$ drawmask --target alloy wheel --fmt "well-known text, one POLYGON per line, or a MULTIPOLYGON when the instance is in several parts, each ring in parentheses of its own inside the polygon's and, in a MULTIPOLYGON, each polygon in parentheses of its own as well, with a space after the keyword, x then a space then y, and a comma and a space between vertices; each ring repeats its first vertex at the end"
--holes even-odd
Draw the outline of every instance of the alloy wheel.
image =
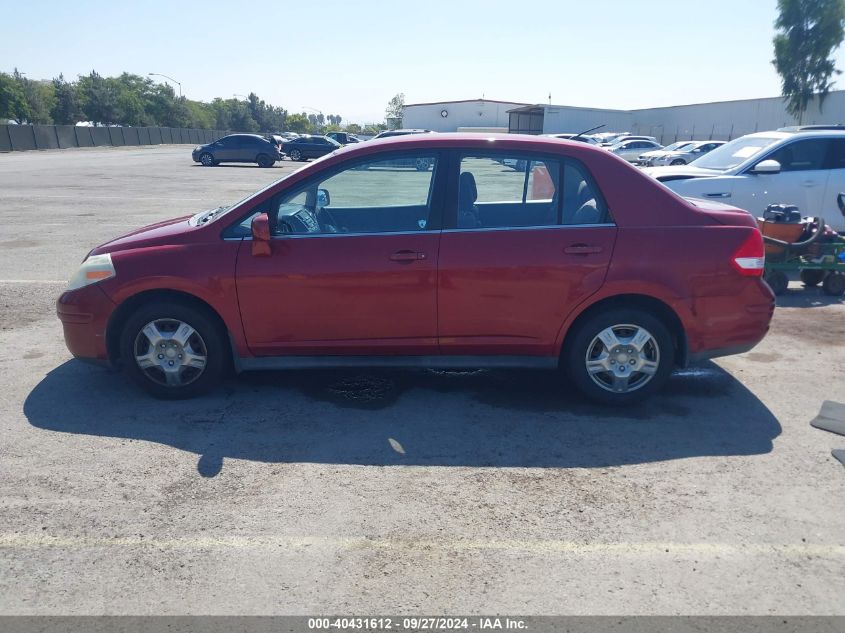
POLYGON ((587 349, 585 360, 587 372, 593 382, 604 390, 615 393, 628 393, 638 390, 650 382, 658 370, 660 362, 660 350, 656 339, 649 331, 640 326, 628 324, 610 326, 598 333, 592 340, 587 349))
POLYGON ((148 379, 157 384, 172 387, 181 387, 196 381, 204 372, 208 359, 208 352, 205 342, 196 330, 189 324, 177 319, 162 318, 149 322, 136 335, 133 348, 136 363, 148 379))

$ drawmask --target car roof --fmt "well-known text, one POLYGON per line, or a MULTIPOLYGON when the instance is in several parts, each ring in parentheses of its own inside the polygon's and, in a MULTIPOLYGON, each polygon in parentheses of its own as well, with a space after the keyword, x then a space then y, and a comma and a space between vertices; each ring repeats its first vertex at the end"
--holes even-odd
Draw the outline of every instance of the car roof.
POLYGON ((335 155, 345 155, 349 153, 368 153, 382 149, 408 150, 417 149, 444 149, 466 147, 476 148, 487 145, 492 149, 505 149, 535 151, 550 151, 563 147, 576 148, 580 152, 595 152, 605 155, 605 149, 578 141, 536 135, 499 133, 493 134, 447 132, 432 134, 410 134, 373 139, 363 144, 348 145, 334 152, 335 155))

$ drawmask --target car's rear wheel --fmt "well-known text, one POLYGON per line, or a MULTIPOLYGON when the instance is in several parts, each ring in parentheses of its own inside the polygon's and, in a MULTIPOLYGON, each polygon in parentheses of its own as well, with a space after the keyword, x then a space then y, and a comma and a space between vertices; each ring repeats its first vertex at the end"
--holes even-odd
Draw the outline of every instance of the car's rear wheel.
POLYGON ((274 163, 273 159, 269 156, 265 154, 262 154, 257 157, 256 161, 259 167, 263 168, 267 168, 272 167, 274 163))
POLYGON ((289 154, 290 159, 294 161, 299 161, 303 160, 301 151, 298 149, 292 149, 289 154))
POLYGON ((206 152, 200 155, 200 161, 202 165, 208 167, 216 165, 216 162, 213 156, 210 153, 206 152))
POLYGON ((823 280, 825 276, 825 271, 816 269, 805 269, 800 271, 800 278, 803 284, 808 287, 814 287, 819 285, 823 280))
POLYGON ((567 341, 564 360, 568 375, 576 387, 589 398, 602 404, 617 405, 632 404, 648 397, 663 387, 673 368, 675 353, 672 335, 664 323, 647 312, 636 308, 619 308, 594 314, 577 326, 567 341))
POLYGON ((130 378, 154 396, 169 399, 187 398, 206 392, 218 383, 226 365, 225 333, 205 311, 186 304, 155 302, 143 306, 130 316, 125 323, 120 340, 121 359, 124 370, 130 378))

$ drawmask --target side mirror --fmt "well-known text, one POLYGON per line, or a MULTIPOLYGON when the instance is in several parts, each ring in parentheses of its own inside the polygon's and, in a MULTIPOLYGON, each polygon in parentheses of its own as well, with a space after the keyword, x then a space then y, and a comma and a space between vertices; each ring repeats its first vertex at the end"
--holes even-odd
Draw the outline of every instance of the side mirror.
POLYGON ((751 171, 751 173, 758 174, 776 174, 781 172, 781 164, 775 160, 770 159, 759 162, 751 171))
POLYGON ((328 190, 321 188, 317 190, 317 207, 322 208, 330 205, 330 195, 328 190))
POLYGON ((261 213, 254 217, 251 224, 252 242, 252 255, 260 257, 270 256, 272 252, 271 235, 270 230, 269 217, 267 213, 261 213))

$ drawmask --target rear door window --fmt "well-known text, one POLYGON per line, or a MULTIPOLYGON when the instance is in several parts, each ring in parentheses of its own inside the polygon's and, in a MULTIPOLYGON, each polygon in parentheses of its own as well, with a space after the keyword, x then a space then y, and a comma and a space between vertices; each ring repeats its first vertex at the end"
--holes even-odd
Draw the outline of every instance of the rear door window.
POLYGON ((838 138, 836 139, 831 139, 828 152, 827 169, 845 169, 845 138, 838 138))
POLYGON ((523 155, 492 155, 475 154, 461 156, 459 178, 456 229, 491 229, 593 224, 608 222, 607 208, 595 182, 581 163, 570 159, 556 159, 523 155))

